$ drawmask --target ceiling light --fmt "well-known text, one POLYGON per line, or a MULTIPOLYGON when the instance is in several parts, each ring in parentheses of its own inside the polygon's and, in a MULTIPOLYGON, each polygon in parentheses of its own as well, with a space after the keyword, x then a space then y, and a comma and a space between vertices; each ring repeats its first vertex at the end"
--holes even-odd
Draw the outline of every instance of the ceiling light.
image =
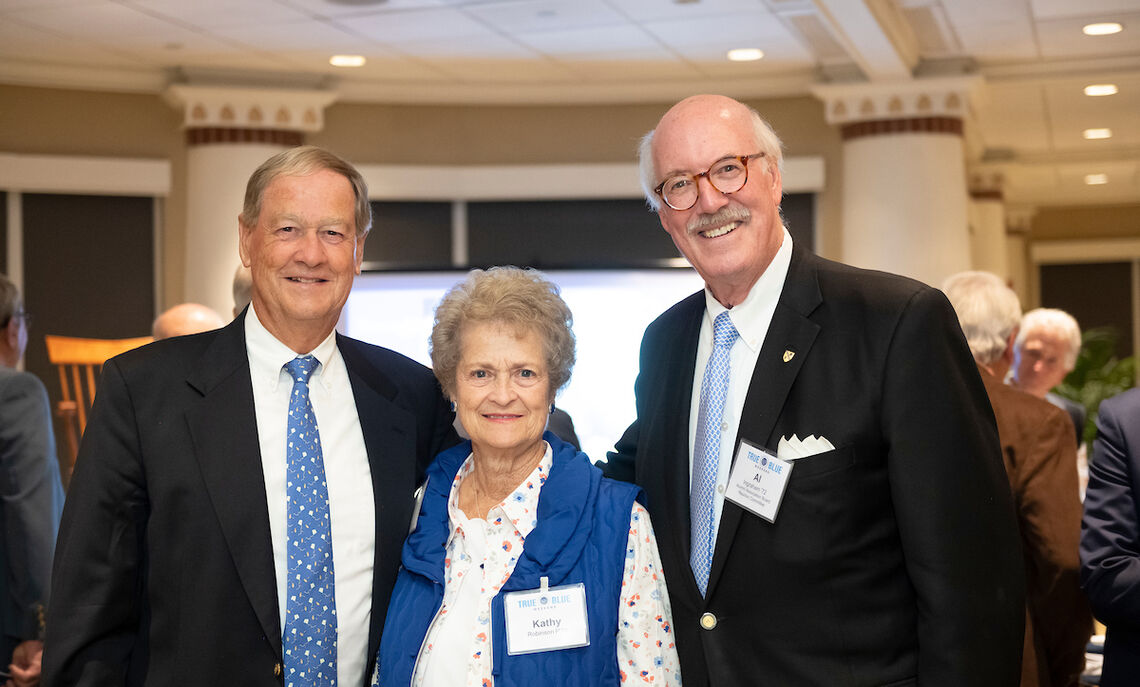
POLYGON ((727 58, 731 61, 743 62, 744 61, 754 61, 762 59, 765 56, 762 50, 754 48, 740 48, 727 51, 727 58))
POLYGON ((366 61, 365 57, 360 55, 334 55, 329 59, 329 63, 334 66, 341 67, 359 67, 364 65, 366 61))
POLYGON ((1085 25, 1082 29, 1083 33, 1090 36, 1096 36, 1109 35, 1121 32, 1123 27, 1120 23, 1114 22, 1106 22, 1102 23, 1096 23, 1085 25))
POLYGON ((1090 174, 1085 176, 1085 181, 1086 185, 1102 185, 1108 183, 1108 174, 1100 173, 1098 174, 1090 174))
POLYGON ((1107 128, 1092 128, 1084 130, 1083 135, 1084 138, 1089 140, 1106 139, 1110 138, 1112 135, 1111 129, 1107 128))
POLYGON ((1118 93, 1118 87, 1114 84, 1094 84, 1084 87, 1084 94, 1087 96, 1106 96, 1118 93))

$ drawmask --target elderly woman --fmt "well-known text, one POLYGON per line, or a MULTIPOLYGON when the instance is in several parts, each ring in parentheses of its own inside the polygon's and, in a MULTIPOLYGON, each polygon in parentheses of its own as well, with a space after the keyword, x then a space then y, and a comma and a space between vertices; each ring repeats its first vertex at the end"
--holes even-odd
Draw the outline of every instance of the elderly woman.
POLYGON ((402 566, 390 604, 373 685, 423 687, 568 685, 681 684, 667 593, 652 528, 636 487, 604 479, 585 455, 544 430, 557 391, 568 382, 575 354, 570 312, 554 285, 534 271, 504 267, 475 271, 448 292, 438 307, 430 345, 434 371, 471 440, 439 455, 429 470, 418 517, 403 549, 402 566))

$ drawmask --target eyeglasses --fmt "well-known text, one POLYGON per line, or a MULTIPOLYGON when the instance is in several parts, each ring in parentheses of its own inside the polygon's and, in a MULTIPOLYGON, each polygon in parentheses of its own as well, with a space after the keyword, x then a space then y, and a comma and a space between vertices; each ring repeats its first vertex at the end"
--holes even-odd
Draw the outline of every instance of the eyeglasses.
POLYGON ((725 157, 715 162, 704 172, 697 174, 678 174, 667 178, 653 190, 670 208, 680 211, 691 209, 696 203, 699 196, 698 179, 704 176, 713 188, 723 194, 731 194, 744 187, 748 179, 748 162, 755 158, 765 157, 766 153, 761 152, 750 155, 725 157))
POLYGON ((32 319, 31 314, 26 311, 21 309, 14 312, 2 326, 6 327, 12 318, 19 318, 23 320, 26 327, 30 327, 32 319))

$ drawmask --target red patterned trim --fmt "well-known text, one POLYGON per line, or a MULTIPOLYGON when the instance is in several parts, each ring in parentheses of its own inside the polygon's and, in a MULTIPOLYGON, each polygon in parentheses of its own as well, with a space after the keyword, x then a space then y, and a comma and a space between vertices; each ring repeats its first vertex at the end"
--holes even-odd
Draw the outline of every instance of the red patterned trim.
POLYGON ((197 127, 186 129, 186 136, 187 144, 191 146, 215 144, 265 143, 292 147, 302 145, 305 139, 302 132, 290 130, 216 127, 197 127))
POLYGON ((844 141, 860 137, 903 134, 908 133, 941 133, 961 136, 963 132, 962 119, 954 117, 917 117, 913 118, 873 120, 841 125, 841 136, 844 141))

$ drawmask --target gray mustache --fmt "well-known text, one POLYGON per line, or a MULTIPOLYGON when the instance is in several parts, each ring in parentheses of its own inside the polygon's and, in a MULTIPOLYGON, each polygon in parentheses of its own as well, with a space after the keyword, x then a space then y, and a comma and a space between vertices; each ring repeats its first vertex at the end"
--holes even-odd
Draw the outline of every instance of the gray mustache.
POLYGON ((724 208, 712 215, 704 215, 693 218, 687 225, 687 230, 691 233, 696 233, 711 228, 718 227, 730 222, 737 221, 747 222, 750 218, 750 212, 744 207, 737 206, 724 208))

